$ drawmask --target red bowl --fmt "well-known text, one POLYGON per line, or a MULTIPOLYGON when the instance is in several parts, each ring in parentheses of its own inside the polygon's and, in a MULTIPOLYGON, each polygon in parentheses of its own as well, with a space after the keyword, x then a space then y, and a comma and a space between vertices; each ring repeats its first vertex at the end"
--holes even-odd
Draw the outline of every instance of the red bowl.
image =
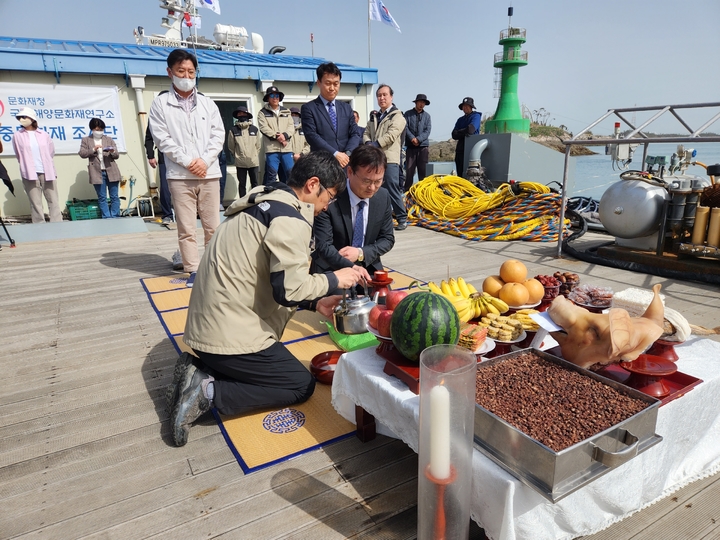
POLYGON ((340 350, 334 350, 321 353, 317 355, 311 360, 310 367, 310 371, 320 383, 327 384, 332 384, 335 367, 340 357, 345 352, 340 350))

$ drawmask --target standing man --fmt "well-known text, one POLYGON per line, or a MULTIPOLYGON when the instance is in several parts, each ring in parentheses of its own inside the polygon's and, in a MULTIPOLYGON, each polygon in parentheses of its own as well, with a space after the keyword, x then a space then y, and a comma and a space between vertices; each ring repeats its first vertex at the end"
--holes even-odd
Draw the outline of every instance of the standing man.
POLYGON ((302 123, 306 138, 312 151, 323 150, 331 152, 342 167, 346 167, 349 161, 349 155, 361 142, 361 137, 357 130, 355 120, 352 109, 349 104, 336 99, 340 86, 342 74, 338 67, 333 63, 323 63, 316 70, 318 84, 321 96, 301 106, 302 123))
POLYGON ((465 97, 459 105, 459 109, 463 111, 464 115, 458 119, 452 132, 452 138, 458 141, 455 152, 455 160, 457 176, 463 177, 464 173, 464 160, 465 138, 471 135, 476 135, 480 133, 481 119, 481 113, 475 111, 474 101, 472 97, 465 97))
POLYGON ((156 96, 150 108, 149 123, 155 145, 165 156, 168 184, 174 205, 178 234, 179 247, 185 272, 190 273, 186 286, 192 287, 200 260, 196 237, 196 216, 200 217, 206 246, 220 222, 218 209, 220 205, 219 179, 221 175, 218 157, 223 147, 224 127, 218 108, 213 101, 197 92, 194 84, 198 66, 196 56, 183 49, 175 49, 167 57, 167 73, 172 82, 171 91, 156 96))
POLYGON ((323 298, 331 290, 353 287, 361 277, 352 267, 319 274, 309 274, 313 220, 345 187, 345 174, 331 153, 319 151, 302 157, 295 166, 287 185, 279 183, 253 189, 247 197, 235 201, 226 211, 227 218, 219 227, 207 248, 198 271, 198 283, 190 299, 183 341, 200 357, 194 366, 192 356, 186 353, 177 360, 174 379, 165 396, 172 405, 171 422, 172 437, 176 446, 183 446, 187 441, 191 423, 213 406, 223 415, 236 415, 260 408, 284 407, 305 401, 313 394, 316 379, 280 341, 286 325, 298 307, 315 310, 330 318, 340 296, 323 298))
POLYGON ((376 270, 384 270, 380 257, 391 250, 395 242, 393 230, 392 207, 388 191, 381 189, 387 161, 384 152, 380 149, 370 145, 364 145, 357 148, 351 155, 347 171, 349 188, 341 193, 334 204, 315 218, 313 231, 316 242, 316 250, 313 256, 313 271, 320 272, 354 267, 360 270, 365 278, 369 280, 376 270))
POLYGON ((404 187, 404 191, 408 191, 412 185, 416 167, 417 167, 419 181, 423 180, 426 176, 426 166, 429 160, 429 138, 431 130, 431 117, 424 109, 430 102, 425 94, 418 94, 414 101, 415 107, 405 113, 405 117, 407 124, 405 140, 406 144, 406 178, 404 187))
POLYGON ((276 181, 276 175, 279 175, 280 181, 286 183, 293 165, 292 148, 289 143, 294 133, 294 126, 289 109, 279 105, 284 98, 284 94, 275 86, 271 86, 267 90, 263 100, 266 104, 260 111, 258 119, 258 127, 263 136, 263 141, 265 153, 265 163, 264 184, 268 185, 276 181))
POLYGON ((357 125, 357 130, 361 138, 362 138, 366 128, 365 127, 361 127, 360 122, 360 116, 358 112, 354 110, 353 109, 353 114, 355 121, 357 125))
POLYGON ((174 222, 172 211, 172 202, 167 181, 165 160, 162 152, 158 152, 157 160, 155 157, 155 146, 150 128, 148 123, 146 130, 145 141, 144 145, 148 162, 153 169, 158 168, 159 172, 160 185, 159 192, 159 200, 162 217, 162 223, 166 224, 174 222))
POLYGON ((299 108, 295 107, 291 107, 290 110, 294 125, 295 133, 290 143, 292 149, 293 159, 295 163, 300 157, 309 153, 310 151, 310 146, 305 137, 301 121, 301 112, 299 108))
POLYGON ((257 127, 252 124, 252 115, 245 106, 238 106, 233 113, 236 123, 228 132, 227 146, 234 158, 239 186, 238 187, 239 198, 245 197, 246 193, 247 176, 250 178, 250 190, 258 185, 259 157, 261 142, 261 135, 257 127))
POLYGON ((391 87, 385 84, 381 84, 376 93, 377 100, 380 111, 373 111, 363 137, 364 143, 378 147, 383 150, 387 159, 387 166, 385 171, 383 187, 388 190, 397 223, 395 230, 401 231, 407 229, 407 212, 404 205, 402 189, 400 185, 400 172, 402 136, 406 123, 401 111, 392 103, 394 93, 391 87))

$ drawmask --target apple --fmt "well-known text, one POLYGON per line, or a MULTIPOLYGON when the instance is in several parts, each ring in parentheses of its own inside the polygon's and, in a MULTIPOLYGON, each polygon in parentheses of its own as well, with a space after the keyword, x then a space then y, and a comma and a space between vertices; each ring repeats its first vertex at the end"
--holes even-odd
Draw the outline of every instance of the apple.
POLYGON ((392 290, 387 293, 385 299, 385 303, 386 307, 390 310, 394 310, 403 298, 405 298, 408 294, 408 290, 392 290))
POLYGON ((378 324, 377 329, 380 335, 387 338, 391 338, 391 329, 392 310, 387 309, 379 313, 377 324, 378 324))
POLYGON ((369 325, 376 329, 378 328, 378 319, 381 312, 382 312, 388 309, 385 305, 380 305, 378 304, 372 308, 369 317, 369 325))

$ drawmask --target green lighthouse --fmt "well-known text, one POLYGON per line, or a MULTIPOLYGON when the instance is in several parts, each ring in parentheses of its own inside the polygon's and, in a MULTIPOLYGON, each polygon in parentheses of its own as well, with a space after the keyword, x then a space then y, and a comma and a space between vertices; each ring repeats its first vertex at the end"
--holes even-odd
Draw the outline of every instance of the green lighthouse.
MULTIPOLYGON (((485 133, 524 133, 529 134, 530 128, 530 119, 523 118, 517 93, 518 81, 518 72, 520 67, 527 65, 527 51, 522 51, 521 46, 526 40, 526 30, 522 28, 516 28, 509 25, 507 29, 501 30, 499 44, 503 46, 503 51, 495 54, 494 67, 502 70, 500 96, 496 112, 493 118, 485 122, 485 133)), ((512 17, 512 6, 508 11, 508 16, 512 17)))

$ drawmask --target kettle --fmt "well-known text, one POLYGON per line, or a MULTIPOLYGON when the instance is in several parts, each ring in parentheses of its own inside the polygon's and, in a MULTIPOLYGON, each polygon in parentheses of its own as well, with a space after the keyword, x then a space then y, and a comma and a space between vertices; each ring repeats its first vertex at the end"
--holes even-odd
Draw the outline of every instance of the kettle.
POLYGON ((368 332, 367 326, 369 321, 369 313, 376 304, 366 295, 358 297, 353 287, 348 293, 343 294, 342 300, 335 308, 333 312, 333 318, 335 327, 338 332, 345 334, 360 334, 368 332))

